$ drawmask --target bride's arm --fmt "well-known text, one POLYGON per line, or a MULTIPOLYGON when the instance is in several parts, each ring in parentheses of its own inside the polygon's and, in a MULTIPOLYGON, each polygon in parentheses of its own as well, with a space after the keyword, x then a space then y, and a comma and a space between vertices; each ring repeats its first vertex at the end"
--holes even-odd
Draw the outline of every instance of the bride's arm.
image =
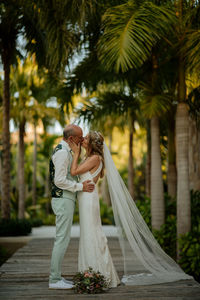
POLYGON ((82 174, 93 169, 95 166, 99 164, 99 160, 100 160, 98 155, 94 155, 90 157, 84 162, 79 165, 78 166, 78 161, 80 153, 80 145, 77 146, 75 145, 70 144, 70 146, 72 149, 74 153, 73 159, 71 167, 71 175, 73 176, 77 175, 82 174))

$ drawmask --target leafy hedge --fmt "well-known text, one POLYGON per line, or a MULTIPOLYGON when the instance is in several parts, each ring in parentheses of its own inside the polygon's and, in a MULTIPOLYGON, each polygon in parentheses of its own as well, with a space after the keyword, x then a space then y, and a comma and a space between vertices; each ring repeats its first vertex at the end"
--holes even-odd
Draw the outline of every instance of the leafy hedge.
POLYGON ((0 221, 0 236, 11 236, 28 235, 30 232, 31 234, 32 226, 32 225, 30 221, 26 219, 12 219, 8 220, 2 219, 0 221))
POLYGON ((179 241, 180 241, 180 250, 181 248, 179 263, 186 273, 190 274, 191 275, 199 282, 200 282, 200 191, 191 191, 191 224, 192 224, 190 232, 182 236, 179 241))

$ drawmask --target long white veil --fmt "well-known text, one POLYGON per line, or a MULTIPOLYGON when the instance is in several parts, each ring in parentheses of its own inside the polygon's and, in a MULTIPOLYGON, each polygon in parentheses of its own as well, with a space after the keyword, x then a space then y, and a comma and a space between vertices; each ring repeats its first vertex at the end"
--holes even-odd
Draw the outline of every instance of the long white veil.
POLYGON ((118 235, 124 261, 124 275, 121 281, 128 285, 145 285, 162 283, 188 279, 193 279, 193 277, 188 275, 179 267, 177 263, 164 252, 152 234, 136 206, 123 181, 116 168, 109 150, 104 142, 104 154, 106 173, 109 191, 111 199, 115 222, 118 231, 118 235))

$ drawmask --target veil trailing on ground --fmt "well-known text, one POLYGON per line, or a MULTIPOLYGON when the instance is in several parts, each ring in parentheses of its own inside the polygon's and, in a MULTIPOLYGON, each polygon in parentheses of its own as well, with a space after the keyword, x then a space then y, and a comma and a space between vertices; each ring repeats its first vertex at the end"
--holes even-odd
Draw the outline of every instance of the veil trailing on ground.
POLYGON ((111 199, 115 222, 118 231, 118 235, 124 262, 124 275, 121 281, 127 285, 145 285, 162 283, 188 279, 192 279, 194 278, 183 272, 176 262, 165 253, 155 239, 141 215, 135 204, 124 183, 116 168, 109 150, 104 142, 104 157, 109 191, 111 199))

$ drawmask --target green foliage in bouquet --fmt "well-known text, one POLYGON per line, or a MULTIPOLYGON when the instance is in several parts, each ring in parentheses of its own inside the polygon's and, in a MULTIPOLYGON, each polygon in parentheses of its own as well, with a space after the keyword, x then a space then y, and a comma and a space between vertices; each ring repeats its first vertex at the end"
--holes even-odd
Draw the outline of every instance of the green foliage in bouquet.
POLYGON ((83 272, 78 272, 73 278, 74 284, 74 288, 75 293, 84 294, 94 294, 101 293, 107 290, 109 286, 109 280, 106 279, 100 272, 96 272, 90 267, 89 269, 83 272))

